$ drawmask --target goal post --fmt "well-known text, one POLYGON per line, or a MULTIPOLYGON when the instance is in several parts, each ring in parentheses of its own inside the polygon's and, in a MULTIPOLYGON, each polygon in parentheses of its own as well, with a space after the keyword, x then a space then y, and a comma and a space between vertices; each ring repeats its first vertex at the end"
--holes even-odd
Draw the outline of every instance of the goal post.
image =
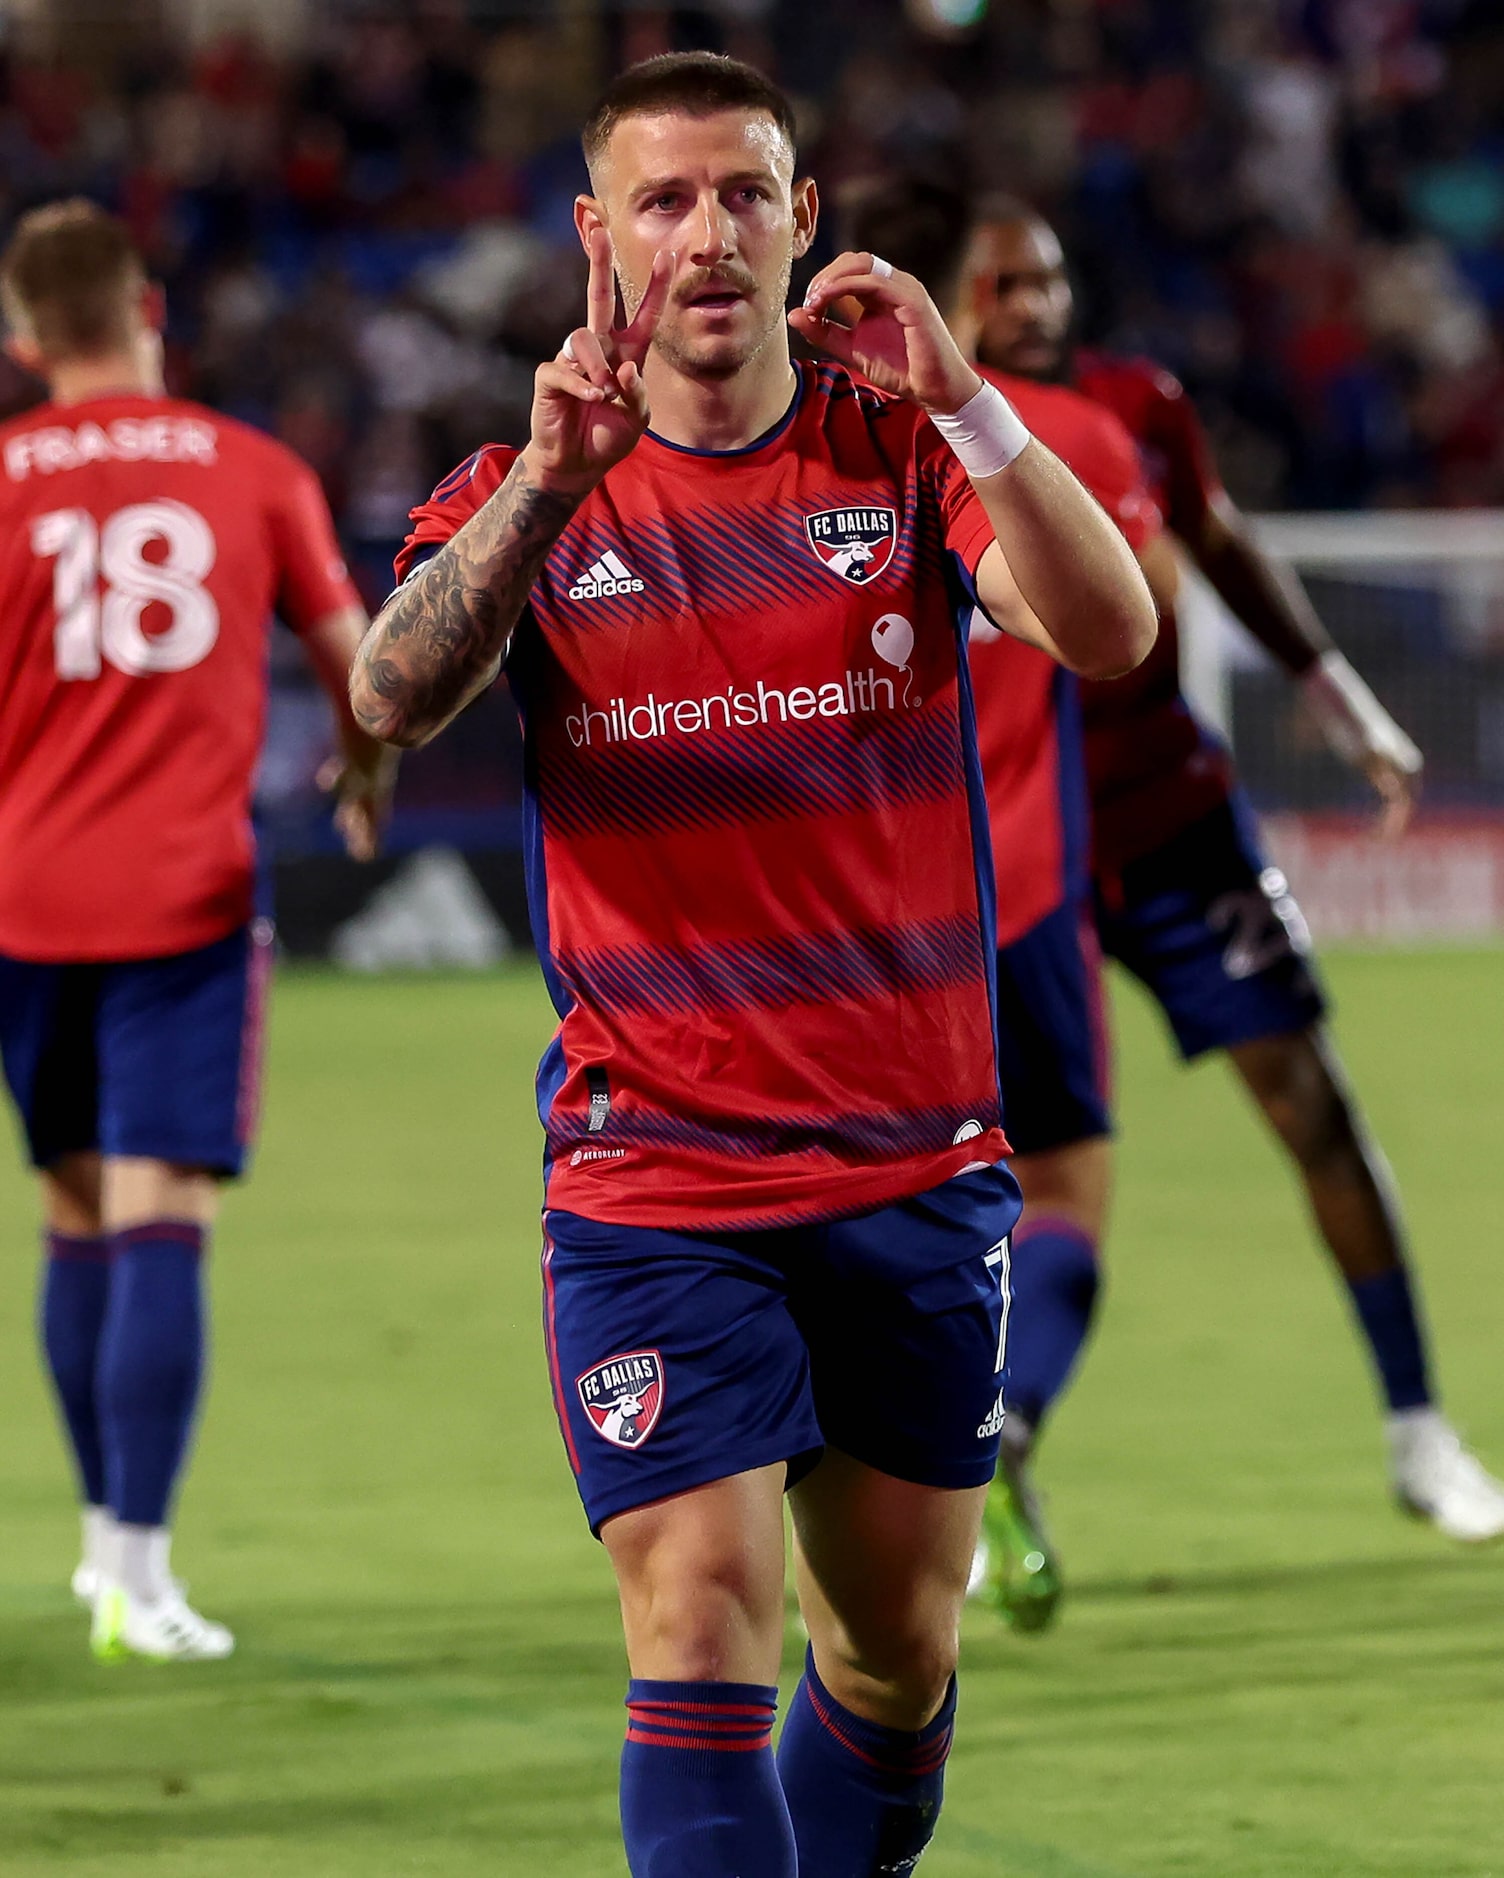
POLYGON ((1203 718, 1228 738, 1278 863, 1289 877, 1318 939, 1391 943, 1504 941, 1504 511, 1278 515, 1254 520, 1258 541, 1299 577, 1331 635, 1427 757, 1421 810, 1409 832, 1395 842, 1375 839, 1373 791, 1330 753, 1297 692, 1198 576, 1188 578, 1179 609, 1186 690, 1203 718))

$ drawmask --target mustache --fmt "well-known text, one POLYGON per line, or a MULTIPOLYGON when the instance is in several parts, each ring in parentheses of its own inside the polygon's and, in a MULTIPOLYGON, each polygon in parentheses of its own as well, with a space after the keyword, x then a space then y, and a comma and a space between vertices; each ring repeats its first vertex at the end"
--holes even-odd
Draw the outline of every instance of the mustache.
POLYGON ((756 292, 757 284, 755 277, 738 269, 721 267, 698 269, 675 289, 673 297, 678 303, 686 303, 701 293, 714 290, 727 290, 750 296, 756 292))

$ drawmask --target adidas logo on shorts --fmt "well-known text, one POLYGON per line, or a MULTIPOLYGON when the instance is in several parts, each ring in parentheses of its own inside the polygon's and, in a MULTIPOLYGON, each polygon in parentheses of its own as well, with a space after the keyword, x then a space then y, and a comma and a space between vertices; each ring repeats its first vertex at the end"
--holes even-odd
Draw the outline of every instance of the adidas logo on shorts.
POLYGON ((1001 1433, 1005 1418, 1003 1391, 999 1390, 994 1404, 986 1419, 977 1429, 977 1438, 983 1440, 990 1439, 1001 1433))
POLYGON ((601 598, 644 591, 645 583, 633 575, 628 567, 614 551, 608 549, 569 590, 569 597, 576 600, 601 598))

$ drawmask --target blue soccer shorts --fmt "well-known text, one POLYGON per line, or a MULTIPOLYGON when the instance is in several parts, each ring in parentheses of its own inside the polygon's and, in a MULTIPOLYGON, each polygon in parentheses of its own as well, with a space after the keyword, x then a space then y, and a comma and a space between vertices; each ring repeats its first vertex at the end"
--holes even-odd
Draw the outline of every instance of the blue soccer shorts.
POLYGON ((96 1149, 108 1156, 147 1157, 234 1177, 244 1168, 257 1117, 265 1003, 273 949, 271 922, 260 918, 217 941, 183 955, 125 962, 47 964, 0 957, 0 1055, 34 1166, 43 1169, 67 1153, 96 1149))
POLYGON ((1103 1005, 1100 947, 1089 908, 1067 902, 999 951, 997 974, 998 1061, 1003 1100, 1003 1125, 1015 1154, 1028 1154, 1062 1147, 1110 1133, 1109 1051, 1103 1005))
POLYGON ((1313 969, 1308 929, 1283 874, 1263 855, 1252 810, 1238 794, 1097 888, 1098 926, 1103 950, 1137 977, 1161 1005, 1185 1060, 1263 1038, 1303 1031, 1325 1016, 1326 1002, 1313 969))
POLYGON ((786 1462, 791 1485, 814 1465, 826 1443, 889 1475, 941 1489, 974 1488, 991 1482, 998 1451, 1008 1289, 1008 1237, 1022 1208, 1017 1184, 1003 1166, 965 1172, 931 1191, 856 1218, 755 1232, 691 1234, 600 1223, 554 1209, 546 1212, 543 1266, 545 1335, 560 1428, 592 1531, 616 1514, 752 1469, 786 1462))

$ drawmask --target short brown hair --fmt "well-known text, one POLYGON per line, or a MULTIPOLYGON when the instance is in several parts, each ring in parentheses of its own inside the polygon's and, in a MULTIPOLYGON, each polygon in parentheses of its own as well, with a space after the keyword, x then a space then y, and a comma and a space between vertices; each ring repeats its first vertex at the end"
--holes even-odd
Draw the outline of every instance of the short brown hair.
POLYGON ((24 324, 48 360, 105 353, 130 341, 130 299, 145 280, 145 269, 124 224, 91 201, 77 197, 34 209, 20 218, 0 259, 0 299, 11 324, 24 324))
POLYGON ((725 110, 759 111, 770 116, 793 150, 795 146, 795 114, 790 100, 775 84, 753 66, 727 56, 703 52, 663 54, 633 65, 613 80, 588 114, 582 133, 584 155, 592 173, 620 121, 632 116, 679 113, 701 118, 725 110))

